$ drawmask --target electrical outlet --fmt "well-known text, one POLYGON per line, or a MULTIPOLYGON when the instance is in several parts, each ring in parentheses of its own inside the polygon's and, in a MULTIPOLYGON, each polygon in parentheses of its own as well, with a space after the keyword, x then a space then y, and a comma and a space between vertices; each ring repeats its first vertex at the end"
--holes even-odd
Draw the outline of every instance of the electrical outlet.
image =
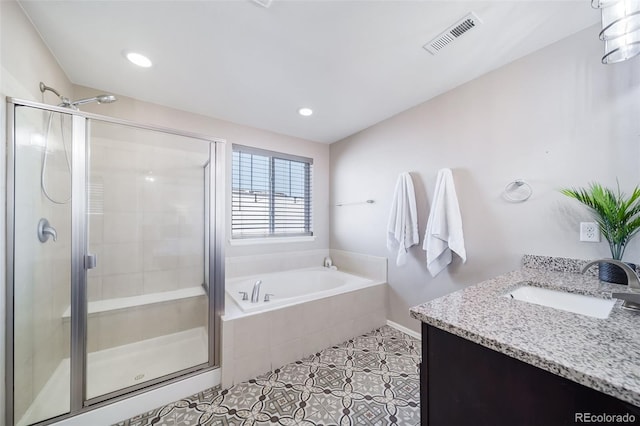
POLYGON ((585 242, 600 242, 600 231, 597 223, 593 222, 580 222, 580 241, 585 242))

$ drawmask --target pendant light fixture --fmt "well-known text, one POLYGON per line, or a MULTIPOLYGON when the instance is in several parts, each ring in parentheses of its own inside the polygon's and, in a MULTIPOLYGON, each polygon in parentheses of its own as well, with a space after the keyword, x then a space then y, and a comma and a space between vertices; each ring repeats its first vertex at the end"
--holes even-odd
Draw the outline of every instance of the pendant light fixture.
POLYGON ((640 53, 640 0, 592 0, 592 7, 601 9, 602 21, 602 30, 599 35, 605 46, 605 53, 602 59, 602 64, 608 64, 620 62, 634 57, 640 53))

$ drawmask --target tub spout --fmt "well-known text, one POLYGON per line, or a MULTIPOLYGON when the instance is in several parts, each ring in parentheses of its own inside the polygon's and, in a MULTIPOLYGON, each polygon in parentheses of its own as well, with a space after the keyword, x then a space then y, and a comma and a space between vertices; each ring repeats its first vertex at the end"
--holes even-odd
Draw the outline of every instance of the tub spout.
POLYGON ((252 303, 257 303, 259 300, 260 287, 262 282, 261 280, 257 280, 254 284, 252 293, 251 302, 252 303))

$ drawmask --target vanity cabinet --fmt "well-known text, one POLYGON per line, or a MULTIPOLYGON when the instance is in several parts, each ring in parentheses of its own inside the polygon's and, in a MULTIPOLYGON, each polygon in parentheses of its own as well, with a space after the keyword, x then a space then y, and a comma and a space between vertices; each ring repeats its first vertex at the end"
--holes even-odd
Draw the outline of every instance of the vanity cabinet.
MULTIPOLYGON (((591 422, 580 422, 575 415, 621 415, 634 416, 636 422, 616 424, 640 424, 640 408, 610 396, 442 330, 424 323, 422 327, 421 403, 422 424, 431 426, 480 425, 494 426, 547 425, 603 424, 591 422)), ((584 357, 589 357, 590 353, 584 353, 584 357)))

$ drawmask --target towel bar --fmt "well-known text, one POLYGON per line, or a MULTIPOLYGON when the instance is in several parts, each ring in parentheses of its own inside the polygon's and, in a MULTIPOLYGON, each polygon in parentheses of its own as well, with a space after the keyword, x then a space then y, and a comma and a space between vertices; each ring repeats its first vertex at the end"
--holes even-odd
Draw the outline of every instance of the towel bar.
POLYGON ((370 199, 369 200, 353 202, 343 203, 338 203, 335 205, 339 207, 347 205, 366 204, 372 204, 376 201, 370 199))

